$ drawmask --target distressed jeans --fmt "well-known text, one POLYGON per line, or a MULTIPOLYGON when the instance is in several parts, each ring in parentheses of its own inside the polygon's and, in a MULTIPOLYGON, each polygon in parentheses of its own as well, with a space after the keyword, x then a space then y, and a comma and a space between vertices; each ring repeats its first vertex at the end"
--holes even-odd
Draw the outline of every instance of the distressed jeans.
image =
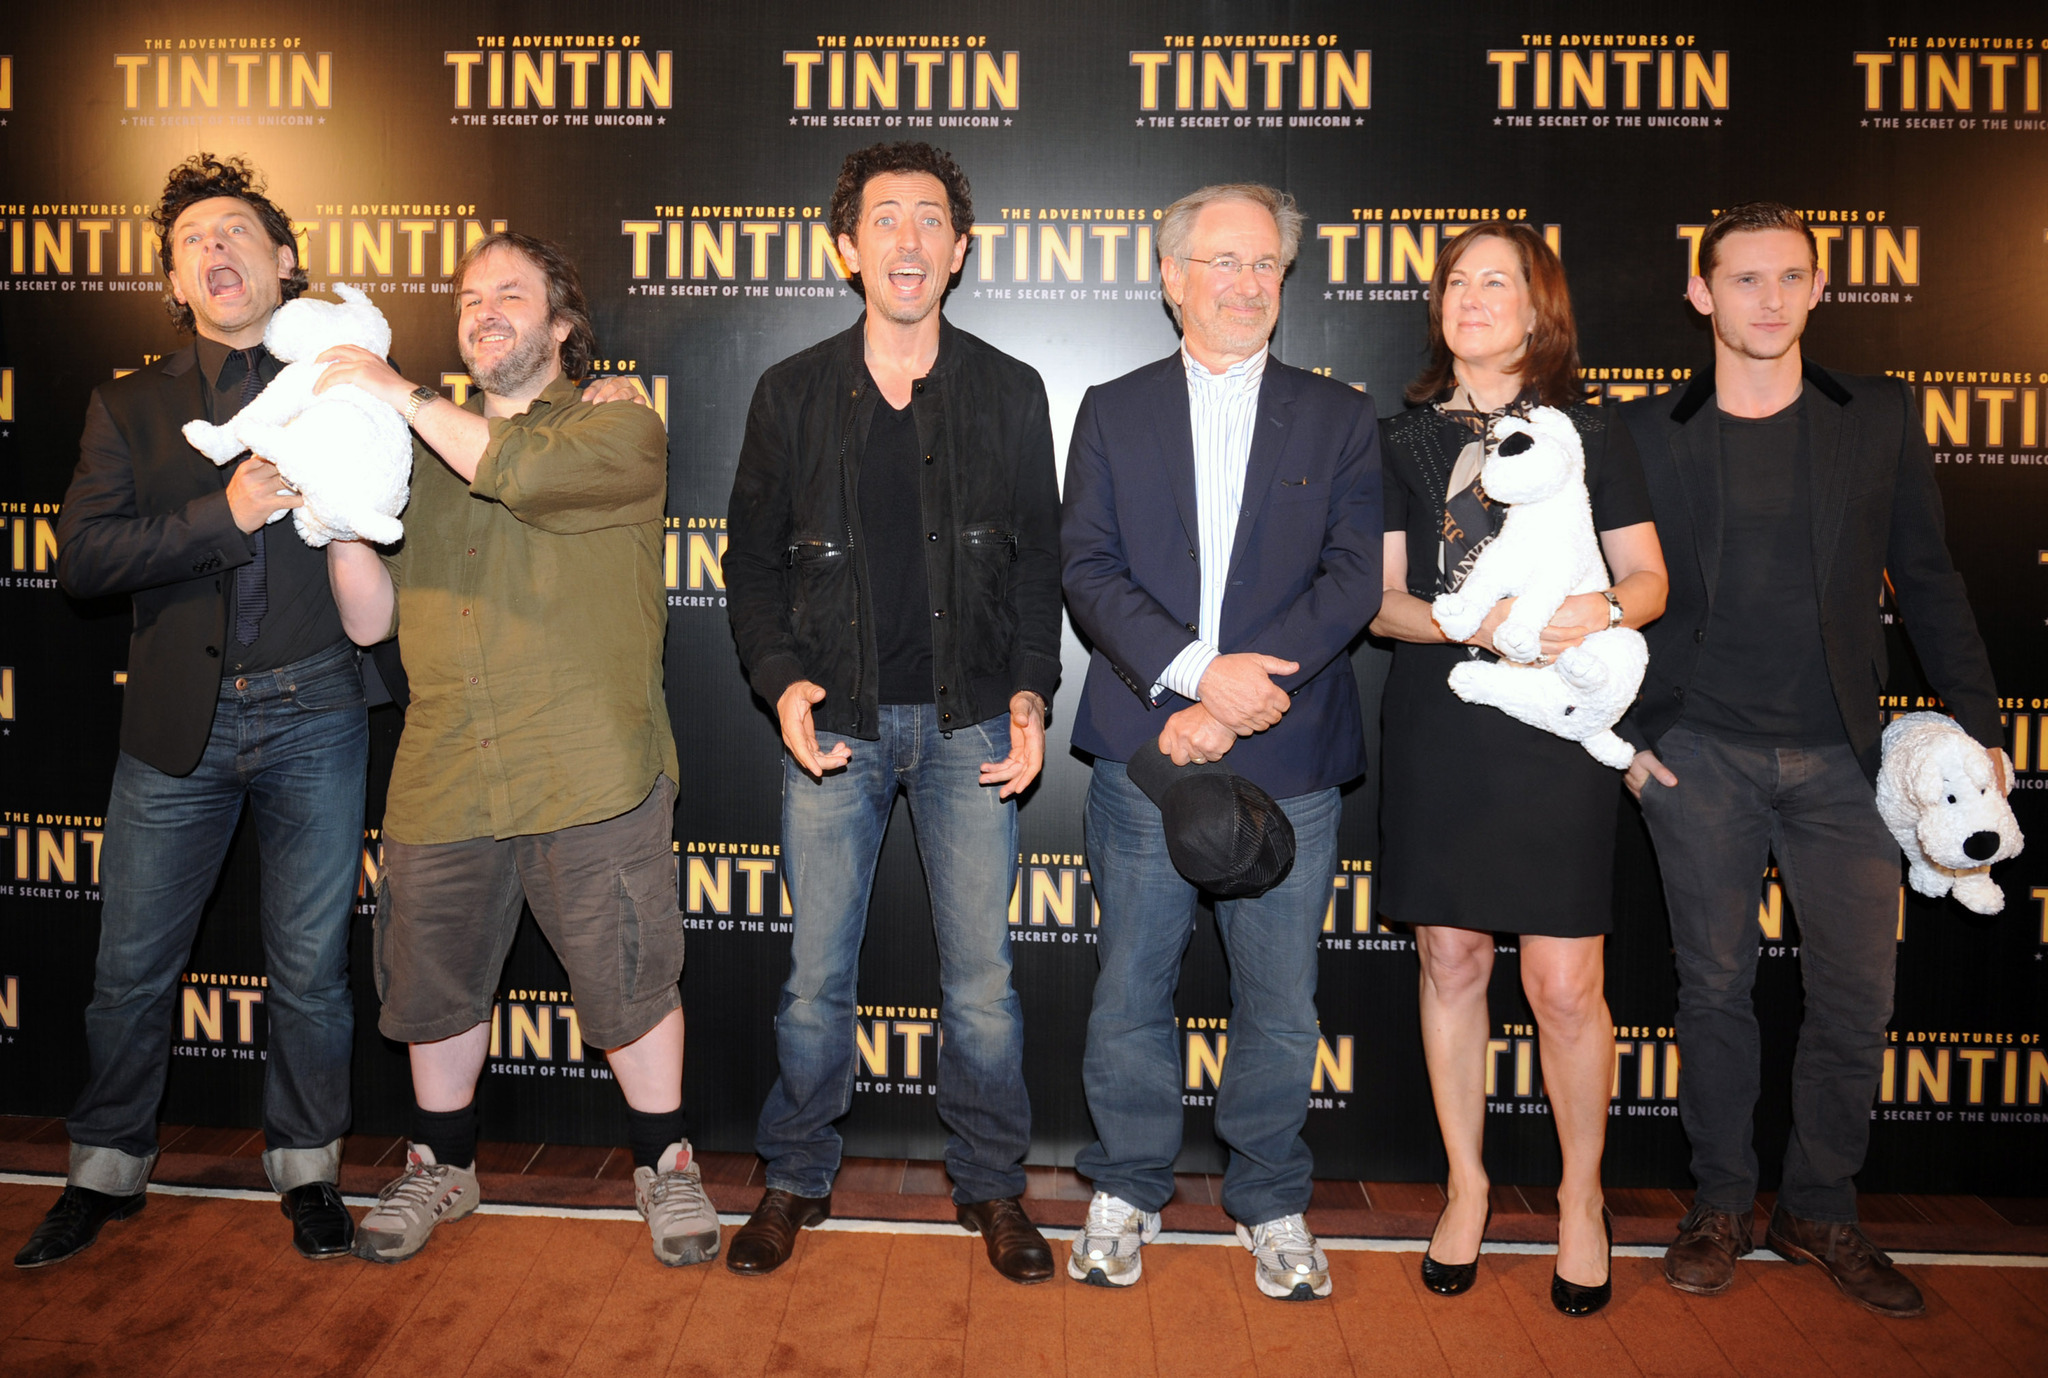
POLYGON ((260 858, 260 927, 268 985, 262 996, 268 1031, 263 1104, 266 1172, 277 1191, 338 1178, 341 1138, 349 1126, 353 1004, 347 978, 349 925, 360 872, 368 731, 356 648, 343 643, 279 670, 223 680, 208 744, 191 774, 174 778, 123 752, 117 763, 105 826, 100 934, 93 994, 85 1015, 90 1077, 66 1124, 71 1144, 70 1183, 120 1196, 142 1191, 157 1153, 157 1113, 167 1076, 178 983, 246 799, 252 811, 260 858))
MULTIPOLYGON (((1183 1136, 1182 1067, 1173 1002, 1185 951, 1194 930, 1198 891, 1177 872, 1168 854, 1160 811, 1129 779, 1123 764, 1097 760, 1086 801, 1086 848, 1101 920, 1096 949, 1100 965, 1088 1027, 1082 1076, 1097 1139, 1077 1156, 1075 1169, 1096 1187, 1147 1211, 1159 1211, 1174 1192, 1173 1169, 1183 1136)), ((1341 804, 1337 788, 1278 800, 1295 831, 1297 854, 1281 884, 1257 898, 1217 901, 1216 923, 1229 965, 1231 1003, 1227 1049, 1215 1100, 1214 1130, 1229 1150, 1221 1203, 1233 1219, 1252 1226, 1306 1210, 1311 1196, 1313 1155, 1302 1138, 1320 1036, 1315 1003, 1321 926, 1328 906, 1341 804)))
POLYGON ((1863 1166, 1893 998, 1901 854, 1876 809, 1873 789, 1848 745, 1771 749, 1723 742, 1681 727, 1665 733, 1655 748, 1679 784, 1645 783, 1641 802, 1663 879, 1678 973, 1679 1110, 1692 1150, 1697 1204, 1746 1217, 1760 1180, 1753 1121, 1760 1090, 1760 1036, 1752 999, 1759 949, 1759 892, 1767 860, 1773 854, 1798 923, 1805 1007, 1792 1068, 1792 1123, 1777 1200, 1794 1216, 1831 1223, 1857 1220, 1854 1174, 1863 1166))
POLYGON ((979 782, 979 766, 1009 755, 1010 727, 1007 714, 942 734, 933 705, 883 705, 878 742, 818 732, 821 752, 845 741, 853 752, 849 766, 816 780, 785 754, 782 826, 783 864, 793 909, 791 970, 780 996, 775 1027, 779 1074, 760 1115, 755 1146, 767 1164, 766 1185, 811 1198, 829 1194, 841 1161, 842 1139, 833 1124, 850 1110, 856 1071, 856 984, 875 868, 896 793, 904 791, 929 891, 939 959, 941 1043, 924 1054, 937 1056, 937 1111, 949 1131, 946 1160, 958 1204, 1022 1195, 1026 1181, 1021 1163, 1030 1141, 1030 1108, 1024 1080, 1022 1009, 1012 984, 1007 912, 1016 876, 1016 806, 979 782))

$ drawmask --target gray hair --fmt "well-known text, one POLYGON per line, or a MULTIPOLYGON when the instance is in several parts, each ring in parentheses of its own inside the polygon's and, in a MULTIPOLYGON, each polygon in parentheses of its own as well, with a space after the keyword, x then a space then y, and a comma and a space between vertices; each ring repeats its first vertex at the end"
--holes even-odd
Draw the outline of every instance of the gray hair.
MULTIPOLYGON (((1284 274, 1296 258, 1304 217, 1291 194, 1260 183, 1231 183, 1206 186, 1178 199, 1164 211, 1155 239, 1160 258, 1187 260, 1187 241, 1201 212, 1212 203, 1238 201, 1257 205, 1273 216, 1279 230, 1281 267, 1284 274)), ((1167 298, 1167 304, 1176 323, 1180 320, 1179 306, 1167 298)))

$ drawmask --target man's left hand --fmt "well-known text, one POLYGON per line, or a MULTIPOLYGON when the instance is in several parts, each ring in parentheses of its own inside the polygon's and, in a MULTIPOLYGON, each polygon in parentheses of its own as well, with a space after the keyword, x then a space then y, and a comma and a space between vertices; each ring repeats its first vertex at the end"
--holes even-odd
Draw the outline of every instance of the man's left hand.
POLYGON ((632 375, 616 375, 593 380, 583 390, 580 400, 591 405, 615 402, 631 402, 646 406, 651 404, 639 379, 632 375))
POLYGON ((1011 747, 1009 755, 1000 762, 982 763, 978 782, 983 785, 1000 784, 999 799, 1008 799, 1022 793, 1041 772, 1045 751, 1045 706, 1039 695, 1029 690, 1016 692, 1010 701, 1011 747))
POLYGON ((1611 617, 1610 606, 1604 596, 1598 593, 1572 595, 1565 599, 1541 634, 1541 655, 1553 659, 1562 652, 1578 645, 1591 633, 1608 629, 1611 617))
POLYGON ((352 384, 401 412, 416 386, 393 369, 386 360, 357 345, 337 345, 321 353, 314 362, 328 364, 313 386, 316 395, 341 384, 352 384))

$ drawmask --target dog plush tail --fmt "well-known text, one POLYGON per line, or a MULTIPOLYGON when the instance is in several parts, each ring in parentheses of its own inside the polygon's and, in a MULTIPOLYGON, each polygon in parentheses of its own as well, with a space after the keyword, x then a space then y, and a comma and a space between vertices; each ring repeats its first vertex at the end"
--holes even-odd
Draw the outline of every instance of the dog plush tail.
POLYGON ((181 431, 191 445, 218 466, 231 461, 245 449, 231 428, 196 420, 186 424, 181 431))
POLYGON ((1625 770, 1632 764, 1636 750, 1611 730, 1605 730, 1584 740, 1582 744, 1589 753, 1602 764, 1618 770, 1625 770))

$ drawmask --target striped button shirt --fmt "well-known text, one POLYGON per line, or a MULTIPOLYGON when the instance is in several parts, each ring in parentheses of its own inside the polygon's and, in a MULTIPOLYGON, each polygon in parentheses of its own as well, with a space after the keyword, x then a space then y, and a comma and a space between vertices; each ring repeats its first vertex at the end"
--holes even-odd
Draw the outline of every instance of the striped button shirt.
POLYGON ((1257 414, 1257 401, 1269 351, 1263 346, 1256 354, 1215 375, 1182 350, 1189 398, 1199 528, 1200 604, 1197 636, 1166 667, 1152 693, 1157 698, 1162 687, 1195 700, 1202 676, 1219 653, 1220 621, 1257 414))

